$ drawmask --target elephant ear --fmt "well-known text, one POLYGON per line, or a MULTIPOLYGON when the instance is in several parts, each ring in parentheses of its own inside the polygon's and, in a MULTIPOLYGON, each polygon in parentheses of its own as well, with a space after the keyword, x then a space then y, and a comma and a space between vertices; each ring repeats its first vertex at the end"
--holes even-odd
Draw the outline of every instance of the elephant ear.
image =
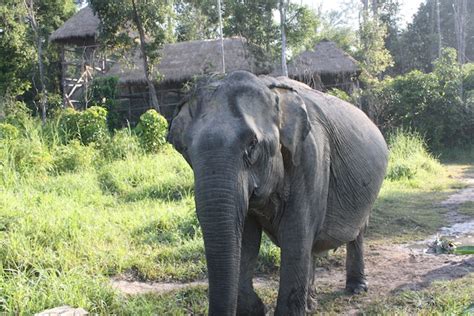
POLYGON ((167 141, 172 144, 177 151, 181 153, 188 163, 190 163, 187 153, 186 132, 191 123, 192 119, 189 106, 191 105, 187 103, 180 107, 180 111, 174 117, 171 122, 168 133, 167 141))
POLYGON ((303 148, 303 144, 311 129, 307 111, 304 101, 297 93, 294 89, 286 85, 269 86, 277 95, 276 100, 280 115, 280 124, 279 128, 280 132, 280 143, 290 154, 293 165, 296 166, 300 164, 303 148))

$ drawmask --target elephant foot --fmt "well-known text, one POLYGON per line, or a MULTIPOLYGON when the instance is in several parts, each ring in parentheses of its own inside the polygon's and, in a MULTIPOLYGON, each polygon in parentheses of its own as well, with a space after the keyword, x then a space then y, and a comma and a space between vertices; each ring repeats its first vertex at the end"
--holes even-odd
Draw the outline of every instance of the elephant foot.
POLYGON ((350 294, 360 294, 368 291, 368 282, 365 280, 360 280, 356 281, 350 281, 346 282, 346 286, 345 290, 350 294))
POLYGON ((260 316, 266 314, 266 310, 265 306, 262 301, 254 291, 250 292, 252 293, 247 293, 247 295, 239 295, 238 302, 237 311, 237 315, 251 315, 260 316))
POLYGON ((317 310, 318 303, 317 302, 316 295, 316 291, 312 289, 308 291, 306 306, 306 313, 309 314, 315 314, 317 310))

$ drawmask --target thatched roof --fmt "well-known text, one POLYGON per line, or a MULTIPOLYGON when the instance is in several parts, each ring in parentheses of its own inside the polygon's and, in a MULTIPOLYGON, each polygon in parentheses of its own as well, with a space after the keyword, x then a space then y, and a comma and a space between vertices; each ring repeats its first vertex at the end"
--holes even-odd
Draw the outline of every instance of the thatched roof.
POLYGON ((316 74, 318 75, 325 74, 356 73, 360 71, 356 60, 337 46, 337 44, 331 41, 323 40, 316 45, 313 51, 306 51, 295 57, 288 65, 288 75, 291 77, 302 77, 316 74))
POLYGON ((94 14, 91 8, 87 6, 79 11, 69 19, 59 28, 52 33, 49 40, 53 42, 69 44, 68 43, 74 44, 78 42, 89 42, 93 41, 97 38, 99 27, 100 21, 98 17, 94 14))
MULTIPOLYGON (((221 63, 221 55, 220 40, 197 40, 164 45, 161 51, 161 57, 159 63, 155 68, 157 72, 162 78, 162 82, 168 82, 170 81, 179 82, 193 78, 194 76, 216 72, 220 72, 222 68, 221 63)), ((235 37, 224 39, 225 60, 226 66, 226 72, 238 70, 246 70, 256 74, 269 73, 269 68, 264 63, 258 62, 253 51, 243 38, 235 37)), ((135 53, 133 57, 129 58, 125 58, 114 65, 107 73, 107 75, 114 76, 118 76, 120 83, 134 83, 145 82, 145 79, 141 57, 139 53, 135 53)), ((157 74, 152 77, 156 78, 157 74)))

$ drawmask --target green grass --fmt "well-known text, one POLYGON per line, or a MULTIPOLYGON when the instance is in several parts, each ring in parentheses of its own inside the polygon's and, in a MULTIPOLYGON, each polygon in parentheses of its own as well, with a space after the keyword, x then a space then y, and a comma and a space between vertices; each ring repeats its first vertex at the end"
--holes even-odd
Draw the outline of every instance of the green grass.
POLYGON ((464 215, 473 217, 474 219, 474 203, 473 201, 469 201, 462 204, 459 210, 459 213, 464 215))
MULTIPOLYGON (((60 305, 83 307, 91 313, 129 315, 205 313, 207 307, 206 290, 202 287, 182 290, 161 295, 144 295, 125 297, 109 286, 110 277, 123 275, 132 276, 139 280, 184 281, 204 278, 206 274, 202 237, 194 210, 193 183, 192 171, 180 155, 167 146, 159 154, 147 155, 140 152, 132 136, 126 133, 112 139, 109 147, 83 146, 76 143, 63 144, 54 125, 41 129, 38 124, 20 128, 20 138, 0 140, 0 313, 27 315, 60 305)), ((399 241, 416 238, 432 233, 443 224, 443 209, 435 205, 460 185, 447 170, 429 156, 419 152, 424 148, 415 138, 414 150, 410 150, 411 136, 398 142, 398 158, 391 158, 392 175, 386 180, 372 217, 368 234, 371 241, 383 239, 399 241)), ((258 274, 273 274, 279 270, 279 249, 264 237, 258 265, 258 274)), ((275 304, 276 289, 261 289, 266 304, 275 304)))
POLYGON ((379 299, 371 304, 363 310, 366 314, 373 315, 470 315, 474 314, 474 274, 472 273, 461 279, 450 281, 439 281, 435 282, 426 289, 419 291, 405 291, 394 295, 379 299))

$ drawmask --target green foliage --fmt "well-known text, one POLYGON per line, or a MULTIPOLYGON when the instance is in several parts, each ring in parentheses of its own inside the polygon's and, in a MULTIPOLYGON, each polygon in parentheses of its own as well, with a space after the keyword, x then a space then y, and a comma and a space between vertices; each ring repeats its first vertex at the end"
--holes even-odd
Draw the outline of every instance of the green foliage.
POLYGON ((119 2, 111 0, 92 0, 88 3, 101 19, 101 38, 103 42, 111 48, 133 47, 136 42, 131 35, 130 28, 139 32, 138 23, 139 20, 146 37, 150 39, 145 45, 147 58, 153 63, 158 57, 158 49, 162 44, 173 41, 172 26, 170 17, 173 15, 171 2, 167 1, 159 1, 129 0, 119 2))
POLYGON ((385 46, 385 40, 387 36, 387 26, 383 23, 382 23, 378 17, 372 17, 370 18, 367 16, 361 26, 359 32, 361 43, 360 51, 358 53, 359 59, 362 63, 362 67, 365 72, 365 81, 369 81, 381 74, 389 67, 393 65, 393 60, 391 55, 385 46))
MULTIPOLYGON (((426 72, 433 70, 432 62, 438 57, 438 43, 439 39, 436 26, 437 21, 436 10, 436 2, 438 2, 440 7, 440 19, 441 39, 443 47, 457 47, 455 27, 455 18, 454 6, 455 0, 428 0, 421 3, 417 12, 414 16, 413 21, 408 25, 407 29, 400 34, 401 41, 399 49, 393 51, 395 58, 400 69, 404 73, 416 69, 426 72)), ((474 19, 467 18, 465 27, 466 37, 466 54, 467 60, 474 60, 474 19)), ((473 16, 474 10, 474 2, 467 0, 467 16, 473 16)))
POLYGON ((141 152, 140 144, 137 136, 129 129, 123 129, 115 132, 113 136, 107 143, 103 145, 102 149, 102 153, 105 158, 110 161, 121 159, 126 159, 126 158, 140 154, 141 152))
POLYGON ((442 167, 441 167, 440 163, 429 154, 423 139, 419 134, 398 130, 388 138, 390 155, 389 158, 389 163, 386 178, 393 181, 404 179, 412 179, 427 173, 430 174, 434 174, 440 171, 442 167))
POLYGON ((117 99, 118 95, 118 91, 117 86, 118 86, 119 78, 114 76, 110 76, 108 77, 99 77, 94 79, 91 86, 90 92, 89 99, 92 104, 96 106, 101 106, 107 109, 107 124, 110 130, 112 131, 121 127, 125 121, 125 116, 116 110, 119 105, 119 103, 117 99))
POLYGON ((165 145, 166 141, 166 137, 168 128, 168 124, 165 118, 153 109, 150 109, 141 116, 138 124, 135 130, 139 138, 140 142, 144 150, 149 153, 156 153, 165 145))
POLYGON ((60 127, 64 141, 67 142, 74 139, 80 140, 82 144, 88 145, 89 144, 94 143, 98 145, 103 145, 108 140, 109 136, 107 125, 107 111, 105 108, 98 106, 93 106, 84 111, 80 112, 70 108, 63 111, 60 116, 60 127))
POLYGON ((14 125, 7 123, 0 123, 0 140, 11 140, 16 139, 19 135, 19 131, 14 125))
POLYGON ((416 130, 425 136, 430 148, 438 149, 444 146, 451 147, 468 145, 471 140, 473 127, 472 108, 466 105, 469 101, 469 92, 465 93, 465 101, 460 96, 460 87, 462 83, 462 72, 456 60, 456 52, 452 49, 445 49, 441 58, 434 63, 434 71, 428 74, 415 70, 393 79, 389 78, 381 82, 375 94, 375 101, 381 108, 381 125, 386 132, 395 128, 403 127, 412 130, 416 130))
POLYGON ((328 89, 327 93, 336 97, 347 102, 352 103, 353 101, 351 97, 351 96, 341 89, 334 88, 329 90, 328 89))
POLYGON ((77 140, 73 140, 66 145, 61 145, 54 148, 53 153, 53 167, 54 171, 58 173, 73 172, 81 171, 85 170, 93 165, 94 159, 96 152, 92 147, 88 146, 84 146, 77 140))
POLYGON ((31 120, 31 111, 29 110, 24 102, 18 101, 10 95, 6 95, 2 97, 0 95, 0 105, 1 111, 5 117, 5 121, 6 121, 18 127, 21 127, 31 120))
POLYGON ((317 29, 320 24, 320 19, 313 10, 308 7, 293 3, 290 3, 287 14, 288 15, 286 28, 287 44, 289 48, 291 48, 293 53, 295 54, 306 49, 313 49, 317 38, 317 29))
MULTIPOLYGON (((263 56, 261 51, 256 51, 258 57, 264 59, 269 57, 274 58, 278 55, 281 44, 280 28, 274 20, 274 13, 278 8, 279 0, 262 0, 248 1, 222 0, 222 6, 223 32, 226 37, 242 36, 263 51, 263 56)), ((177 39, 196 40, 202 40, 218 36, 217 26, 218 20, 217 7, 214 1, 179 0, 174 7, 177 12, 177 39)), ((292 2, 289 7, 286 27, 288 47, 295 53, 305 48, 311 47, 315 44, 317 35, 316 30, 320 22, 319 16, 309 7, 292 2)))
POLYGON ((22 1, 18 0, 6 0, 1 2, 0 7, 0 97, 9 94, 16 96, 23 93, 30 88, 31 84, 27 76, 28 70, 34 61, 34 51, 31 43, 25 40, 28 32, 28 26, 24 21, 26 14, 26 10, 22 1))

